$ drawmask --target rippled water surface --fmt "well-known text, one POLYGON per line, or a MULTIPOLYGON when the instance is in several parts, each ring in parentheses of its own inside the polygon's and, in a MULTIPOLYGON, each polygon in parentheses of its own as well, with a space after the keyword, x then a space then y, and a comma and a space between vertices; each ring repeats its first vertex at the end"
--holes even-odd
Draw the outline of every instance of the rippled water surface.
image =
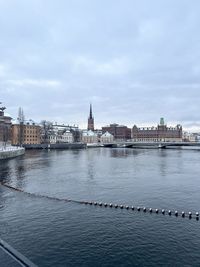
MULTIPOLYGON (((18 250, 39 266, 200 266, 200 222, 193 219, 184 218, 152 213, 91 206, 36 197, 11 190, 0 185, 0 237, 18 250)), ((181 211, 200 211, 200 150, 191 149, 122 149, 96 148, 86 150, 42 151, 27 151, 22 157, 0 162, 0 181, 21 189, 28 192, 60 198, 69 198, 77 200, 87 200, 138 206, 169 209, 181 211)), ((0 267, 9 266, 8 260, 0 251, 0 267)))

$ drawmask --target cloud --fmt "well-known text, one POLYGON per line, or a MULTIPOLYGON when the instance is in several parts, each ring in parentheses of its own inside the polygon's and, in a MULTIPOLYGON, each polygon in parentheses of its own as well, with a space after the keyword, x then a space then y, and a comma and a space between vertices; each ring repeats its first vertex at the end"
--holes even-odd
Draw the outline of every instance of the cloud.
POLYGON ((6 83, 13 86, 20 87, 25 87, 29 86, 36 87, 46 87, 50 88, 55 87, 58 89, 58 88, 61 84, 61 82, 60 81, 52 80, 44 80, 28 79, 23 79, 21 80, 7 80, 6 83))
POLYGON ((5 79, 6 75, 7 77, 8 70, 8 66, 5 64, 1 64, 0 62, 0 77, 1 79, 5 79))
POLYGON ((119 75, 126 74, 129 72, 130 68, 130 64, 129 60, 124 57, 111 59, 108 61, 100 62, 96 60, 82 56, 78 56, 80 57, 74 57, 72 61, 73 61, 73 68, 74 72, 85 72, 89 74, 104 75, 119 75))
POLYGON ((86 126, 88 114, 89 105, 92 101, 95 114, 95 124, 102 125, 117 121, 122 124, 156 124, 163 115, 168 122, 174 125, 180 123, 188 127, 198 127, 200 110, 199 106, 200 96, 200 65, 199 61, 200 53, 200 21, 199 14, 200 2, 196 0, 192 4, 185 0, 170 1, 151 0, 136 1, 132 0, 106 1, 77 0, 73 1, 60 0, 58 3, 52 0, 47 1, 41 0, 14 0, 0 1, 0 97, 13 117, 17 116, 17 107, 22 105, 27 116, 37 121, 47 118, 68 123, 71 122, 86 126))

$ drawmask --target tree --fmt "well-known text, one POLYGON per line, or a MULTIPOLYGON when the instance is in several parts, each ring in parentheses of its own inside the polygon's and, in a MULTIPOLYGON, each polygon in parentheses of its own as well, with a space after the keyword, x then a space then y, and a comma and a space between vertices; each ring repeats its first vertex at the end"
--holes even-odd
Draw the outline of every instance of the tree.
POLYGON ((76 129, 71 129, 70 131, 73 135, 74 142, 80 142, 81 138, 81 134, 80 130, 76 129))
POLYGON ((24 126, 25 118, 23 110, 20 106, 18 112, 18 117, 17 119, 19 123, 19 129, 18 142, 21 147, 24 141, 24 126))
POLYGON ((40 124, 41 126, 42 143, 46 143, 45 144, 49 143, 49 137, 52 131, 52 122, 44 120, 42 120, 40 124))

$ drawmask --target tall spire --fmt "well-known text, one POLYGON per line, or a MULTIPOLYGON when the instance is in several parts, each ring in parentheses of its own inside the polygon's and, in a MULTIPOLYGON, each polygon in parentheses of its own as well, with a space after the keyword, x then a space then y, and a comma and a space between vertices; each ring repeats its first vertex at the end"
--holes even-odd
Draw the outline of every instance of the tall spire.
POLYGON ((90 130, 94 131, 94 120, 92 112, 92 105, 90 102, 90 110, 88 120, 88 130, 90 130))
POLYGON ((93 119, 92 112, 92 104, 90 102, 90 108, 89 119, 93 119))

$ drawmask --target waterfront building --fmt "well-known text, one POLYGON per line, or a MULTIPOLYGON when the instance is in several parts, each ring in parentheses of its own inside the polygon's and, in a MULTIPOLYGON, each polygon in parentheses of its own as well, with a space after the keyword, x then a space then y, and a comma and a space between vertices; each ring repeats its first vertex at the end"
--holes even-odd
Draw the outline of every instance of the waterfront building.
POLYGON ((100 138, 100 142, 103 143, 113 143, 114 139, 114 136, 108 132, 105 132, 100 138))
POLYGON ((160 125, 159 123, 157 127, 151 126, 153 127, 140 127, 140 128, 135 125, 133 126, 132 131, 132 140, 138 142, 136 141, 143 142, 181 142, 182 140, 182 126, 178 124, 177 126, 173 127, 167 127, 167 126, 164 122, 164 118, 161 118, 160 121, 160 125))
POLYGON ((80 142, 81 138, 81 133, 77 125, 73 125, 59 124, 43 120, 41 123, 42 131, 41 135, 42 143, 52 143, 50 144, 57 143, 65 143, 80 142))
POLYGON ((196 142, 200 142, 200 133, 194 133, 196 137, 196 142))
POLYGON ((88 130, 94 131, 94 118, 92 112, 92 106, 90 103, 90 111, 88 119, 88 125, 87 130, 90 131, 88 130))
POLYGON ((24 123, 15 122, 12 126, 12 145, 17 145, 36 144, 41 144, 41 126, 38 124, 37 124, 31 120, 27 121, 22 122, 24 123))
POLYGON ((98 143, 98 137, 97 133, 96 133, 91 130, 86 130, 82 132, 82 142, 87 144, 91 144, 98 143))
POLYGON ((198 135, 194 133, 184 132, 183 133, 182 140, 185 142, 197 142, 198 140, 198 135))
POLYGON ((0 107, 0 147, 5 146, 11 143, 11 122, 12 118, 7 114, 4 113, 4 110, 7 108, 5 107, 0 107))
POLYGON ((111 124, 108 126, 102 127, 102 132, 103 134, 107 132, 109 132, 112 136, 113 134, 114 139, 118 141, 125 141, 131 139, 131 129, 126 126, 122 125, 115 124, 111 124))
POLYGON ((73 143, 74 141, 73 133, 68 130, 63 130, 56 132, 52 132, 49 137, 49 140, 51 144, 60 143, 73 143))
POLYGON ((53 133, 57 135, 61 135, 62 132, 63 134, 62 138, 59 138, 58 136, 58 140, 60 143, 62 139, 65 142, 71 143, 74 142, 80 142, 81 138, 81 133, 79 129, 78 125, 70 125, 53 123, 51 129, 51 133, 53 133))
POLYGON ((55 122, 56 123, 52 123, 51 128, 54 132, 62 131, 67 130, 72 130, 76 131, 74 130, 79 130, 78 126, 76 125, 58 124, 55 122))

